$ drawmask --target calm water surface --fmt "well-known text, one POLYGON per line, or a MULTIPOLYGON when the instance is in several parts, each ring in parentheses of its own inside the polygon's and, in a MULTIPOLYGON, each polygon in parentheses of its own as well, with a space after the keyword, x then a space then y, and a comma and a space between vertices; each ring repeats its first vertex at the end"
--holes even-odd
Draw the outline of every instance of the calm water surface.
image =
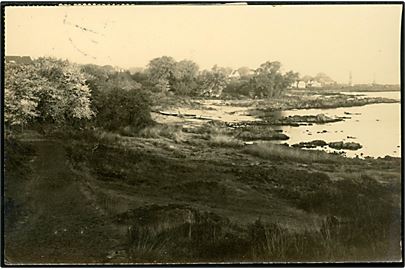
MULTIPOLYGON (((331 123, 320 125, 293 127, 280 127, 291 138, 285 142, 292 144, 319 139, 328 142, 338 141, 351 142, 358 142, 364 147, 355 151, 346 150, 346 156, 353 157, 360 156, 383 157, 387 155, 398 157, 401 155, 401 128, 400 103, 380 104, 374 104, 356 107, 329 109, 313 109, 293 110, 283 111, 281 116, 326 114, 328 116, 351 117, 341 122, 331 123)), ((369 97, 385 97, 400 100, 400 92, 348 92, 347 94, 363 95, 369 97)), ((326 147, 324 151, 337 151, 326 147)))

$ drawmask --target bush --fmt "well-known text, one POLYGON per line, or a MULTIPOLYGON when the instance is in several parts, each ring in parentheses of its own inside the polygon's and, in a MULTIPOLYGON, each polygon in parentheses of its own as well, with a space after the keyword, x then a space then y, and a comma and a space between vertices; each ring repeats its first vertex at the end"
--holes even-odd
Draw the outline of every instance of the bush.
POLYGON ((215 135, 211 135, 210 138, 209 143, 214 146, 235 147, 239 147, 243 145, 243 142, 239 140, 229 136, 222 134, 213 134, 215 135))
POLYGON ((139 132, 139 135, 145 138, 157 138, 162 137, 170 139, 176 142, 182 142, 184 139, 184 135, 182 131, 180 126, 174 126, 158 124, 154 124, 156 125, 149 126, 143 129, 139 132))
POLYGON ((136 90, 128 91, 120 89, 116 89, 106 92, 96 92, 93 96, 93 104, 97 113, 96 119, 95 121, 97 125, 108 130, 117 130, 129 126, 136 130, 139 130, 151 123, 150 108, 150 101, 148 95, 144 92, 140 90, 136 90))
POLYGON ((28 65, 24 65, 13 63, 7 63, 5 70, 5 123, 7 127, 14 126, 19 126, 21 127, 35 123, 48 123, 55 127, 55 124, 64 125, 71 125, 91 119, 94 115, 90 104, 91 92, 88 86, 85 84, 86 80, 84 75, 76 65, 69 62, 51 58, 40 58, 28 65))
POLYGON ((224 89, 222 93, 222 97, 232 98, 249 97, 250 95, 251 90, 247 81, 239 80, 241 81, 233 81, 228 84, 224 89))
POLYGON ((245 151, 246 153, 266 159, 279 160, 284 160, 300 162, 307 163, 315 162, 324 163, 339 163, 356 162, 353 160, 344 158, 335 154, 332 154, 321 151, 315 150, 306 150, 291 148, 287 146, 271 143, 260 143, 260 144, 249 146, 245 151))

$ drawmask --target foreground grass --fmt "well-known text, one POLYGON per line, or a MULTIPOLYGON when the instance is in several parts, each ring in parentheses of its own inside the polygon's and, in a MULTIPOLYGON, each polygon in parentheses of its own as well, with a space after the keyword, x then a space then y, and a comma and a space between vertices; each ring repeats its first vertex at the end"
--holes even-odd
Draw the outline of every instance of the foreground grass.
POLYGON ((259 143, 261 144, 254 145, 247 147, 244 151, 249 154, 260 157, 265 159, 276 160, 290 161, 308 163, 316 162, 325 163, 346 163, 351 161, 337 154, 333 154, 327 153, 323 151, 313 150, 306 150, 293 148, 283 145, 276 144, 272 143, 259 143))
MULTIPOLYGON (((104 211, 103 218, 108 225, 125 232, 120 240, 120 244, 108 257, 109 262, 295 262, 322 261, 377 261, 400 260, 400 187, 397 174, 392 174, 393 180, 384 174, 386 182, 382 183, 365 173, 369 161, 351 159, 316 151, 307 151, 274 144, 266 144, 242 146, 227 133, 216 129, 205 130, 199 145, 184 144, 185 136, 179 127, 166 132, 162 125, 149 128, 133 138, 99 130, 68 134, 63 140, 68 161, 83 180, 91 186, 92 204, 104 211), (292 214, 317 217, 312 228, 290 229, 280 222, 283 216, 292 214), (162 147, 164 139, 184 155, 174 155, 172 149, 162 147), (344 172, 339 172, 339 182, 333 177, 338 166, 343 166, 344 172), (193 159, 183 153, 199 151, 198 157, 193 159), (248 213, 251 219, 241 222, 248 213), (276 212, 266 212, 267 208, 274 208, 276 212), (306 164, 305 169, 298 168, 300 164, 306 164), (239 164, 231 165, 235 160, 239 160, 239 164), (354 166, 355 171, 345 170, 354 166)), ((7 169, 27 174, 19 168, 20 160, 30 151, 25 150, 29 145, 14 146, 13 142, 7 142, 6 149, 12 149, 7 169)), ((373 164, 387 170, 401 168, 395 161, 375 160, 373 164)), ((100 253, 107 253, 101 246, 100 253)))
POLYGON ((175 205, 153 206, 137 209, 119 216, 119 221, 128 225, 127 241, 123 250, 133 261, 142 262, 153 260, 158 261, 182 261, 186 262, 201 261, 220 262, 224 261, 233 262, 300 262, 321 261, 325 262, 350 261, 354 262, 398 260, 400 253, 394 241, 400 238, 392 239, 392 224, 371 224, 372 219, 368 220, 357 219, 342 221, 333 216, 326 217, 321 224, 319 229, 294 232, 288 230, 275 223, 265 223, 259 219, 252 223, 244 225, 236 224, 223 217, 210 213, 202 212, 186 206, 175 205), (176 216, 176 223, 166 218, 171 215, 176 216))

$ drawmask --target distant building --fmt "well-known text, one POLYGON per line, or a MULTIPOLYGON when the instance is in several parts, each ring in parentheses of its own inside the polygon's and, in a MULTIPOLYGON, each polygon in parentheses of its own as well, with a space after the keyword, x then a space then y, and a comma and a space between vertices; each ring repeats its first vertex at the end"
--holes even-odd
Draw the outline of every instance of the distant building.
POLYGON ((306 88, 306 83, 304 81, 300 80, 301 81, 296 81, 291 84, 290 88, 295 89, 302 89, 306 88))
POLYGON ((229 74, 228 78, 233 79, 240 79, 241 76, 238 70, 233 70, 235 71, 232 71, 230 75, 229 74))
POLYGON ((309 80, 311 81, 306 82, 306 84, 305 88, 319 88, 323 86, 322 83, 319 82, 314 80, 309 80))
POLYGON ((5 56, 5 62, 8 63, 25 64, 31 64, 32 62, 32 58, 31 60, 30 56, 5 56))
POLYGON ((306 88, 306 83, 304 81, 301 81, 297 82, 297 87, 298 89, 302 89, 306 88))
POLYGON ((321 83, 317 81, 311 81, 310 84, 311 87, 317 88, 322 87, 322 83, 321 83))

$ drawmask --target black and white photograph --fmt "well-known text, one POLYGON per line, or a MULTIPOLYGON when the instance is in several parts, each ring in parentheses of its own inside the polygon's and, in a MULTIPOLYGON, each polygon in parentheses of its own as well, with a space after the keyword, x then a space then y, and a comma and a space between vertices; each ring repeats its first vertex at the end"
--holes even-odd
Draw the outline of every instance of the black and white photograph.
POLYGON ((2 266, 113 265, 141 266, 246 265, 278 265, 390 263, 403 265, 403 211, 401 86, 403 67, 403 2, 311 3, 234 2, 198 3, 188 2, 82 3, 78 2, 38 3, 2 3, 3 28, 2 89, 2 152, 3 156, 2 199, 2 266))

